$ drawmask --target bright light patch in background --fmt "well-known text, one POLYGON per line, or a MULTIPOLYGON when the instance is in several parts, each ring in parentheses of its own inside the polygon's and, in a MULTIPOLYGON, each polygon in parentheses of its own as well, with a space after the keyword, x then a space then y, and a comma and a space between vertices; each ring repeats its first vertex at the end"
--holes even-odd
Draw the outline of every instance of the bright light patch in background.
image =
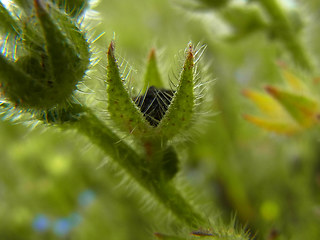
POLYGON ((69 171, 71 167, 71 163, 69 158, 67 156, 61 155, 52 156, 52 157, 46 161, 46 168, 50 174, 54 175, 56 176, 65 174, 69 171))
MULTIPOLYGON (((3 54, 4 48, 1 47, 4 43, 2 42, 4 41, 2 37, 0 36, 0 53, 3 54)), ((6 8, 10 7, 8 6, 9 4, 9 0, 0 0, 0 1, 6 8)))
POLYGON ((8 6, 8 5, 10 1, 8 0, 2 0, 0 1, 3 5, 8 6))
POLYGON ((295 8, 296 6, 296 2, 293 0, 281 0, 280 2, 285 6, 283 7, 291 8, 295 8))
MULTIPOLYGON (((278 0, 284 7, 291 8, 295 8, 296 6, 296 1, 294 0, 278 0)), ((249 0, 233 0, 233 3, 238 4, 245 4, 249 3, 249 0)))

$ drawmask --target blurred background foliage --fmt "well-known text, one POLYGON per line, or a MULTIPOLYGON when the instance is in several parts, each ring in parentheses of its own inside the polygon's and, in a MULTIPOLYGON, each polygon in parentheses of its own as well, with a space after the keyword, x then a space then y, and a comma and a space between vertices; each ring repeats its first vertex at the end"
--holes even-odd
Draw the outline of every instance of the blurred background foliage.
MULTIPOLYGON (((244 89, 251 88, 260 89, 269 84, 280 86, 283 82, 278 62, 282 61, 296 74, 303 76, 308 85, 319 76, 320 57, 319 31, 320 5, 318 0, 300 1, 278 0, 292 27, 292 32, 311 64, 301 62, 288 46, 288 36, 277 32, 277 22, 268 12, 261 1, 169 0, 145 0, 125 1, 109 0, 100 2, 96 9, 101 15, 101 24, 95 27, 95 32, 106 32, 98 42, 105 51, 109 40, 115 36, 118 53, 136 70, 132 74, 133 81, 142 77, 142 72, 148 53, 152 47, 156 47, 163 76, 170 78, 167 73, 177 68, 177 57, 188 41, 208 45, 202 61, 211 77, 217 80, 209 90, 208 106, 215 116, 206 118, 205 123, 199 124, 192 140, 179 146, 182 172, 181 177, 192 189, 193 194, 198 195, 196 204, 209 216, 219 219, 228 224, 235 215, 238 227, 247 229, 257 239, 320 239, 320 166, 319 135, 316 127, 288 136, 267 132, 244 120, 242 114, 258 112, 252 103, 241 94, 244 89)), ((112 165, 96 147, 90 145, 86 139, 71 131, 62 132, 54 128, 37 128, 32 131, 26 126, 13 124, 7 121, 0 121, 0 239, 20 240, 24 239, 154 239, 153 232, 174 233, 174 226, 164 213, 158 214, 158 208, 143 196, 144 192, 132 189, 134 184, 127 184, 118 168, 112 165)), ((316 93, 320 94, 319 83, 311 86, 316 93)))

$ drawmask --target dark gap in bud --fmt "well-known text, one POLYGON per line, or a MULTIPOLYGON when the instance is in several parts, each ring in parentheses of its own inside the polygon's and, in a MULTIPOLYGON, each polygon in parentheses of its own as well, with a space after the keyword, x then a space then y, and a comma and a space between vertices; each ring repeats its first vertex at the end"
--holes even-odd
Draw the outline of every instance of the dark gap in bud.
POLYGON ((165 114, 170 104, 172 99, 175 92, 174 90, 158 89, 153 86, 152 86, 147 89, 146 93, 140 96, 132 98, 136 104, 140 109, 146 119, 150 124, 151 126, 156 127, 159 123, 165 114))

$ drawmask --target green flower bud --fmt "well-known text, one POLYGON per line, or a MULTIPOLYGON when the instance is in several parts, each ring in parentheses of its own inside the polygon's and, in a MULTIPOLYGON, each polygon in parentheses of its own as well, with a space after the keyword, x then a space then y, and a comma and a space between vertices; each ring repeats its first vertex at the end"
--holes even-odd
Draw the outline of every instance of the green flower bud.
POLYGON ((153 138, 156 137, 167 141, 188 128, 194 115, 195 100, 195 80, 194 51, 191 44, 188 48, 184 65, 180 77, 178 86, 176 90, 168 90, 151 86, 147 83, 162 85, 161 78, 158 71, 154 55, 154 51, 151 55, 148 62, 144 87, 145 93, 139 96, 131 97, 125 86, 125 80, 121 78, 120 72, 114 54, 114 46, 111 42, 108 52, 108 78, 107 82, 108 102, 108 110, 111 117, 115 124, 125 131, 131 133, 137 137, 143 139, 153 138))
MULTIPOLYGON (((21 33, 17 33, 19 42, 16 43, 21 45, 23 49, 22 54, 18 53, 18 57, 16 61, 10 59, 5 55, 0 55, 0 81, 2 85, 2 91, 6 98, 16 106, 29 110, 46 110, 63 106, 72 99, 73 92, 77 89, 77 85, 82 79, 88 67, 90 54, 88 45, 83 33, 79 30, 74 22, 63 13, 59 11, 52 6, 47 10, 42 5, 39 0, 34 0, 34 7, 36 14, 35 19, 28 20, 30 24, 26 23, 21 33), (29 26, 32 22, 34 26, 29 26)), ((7 16, 7 12, 1 11, 0 18, 7 16)), ((23 15, 20 19, 25 19, 23 15)))

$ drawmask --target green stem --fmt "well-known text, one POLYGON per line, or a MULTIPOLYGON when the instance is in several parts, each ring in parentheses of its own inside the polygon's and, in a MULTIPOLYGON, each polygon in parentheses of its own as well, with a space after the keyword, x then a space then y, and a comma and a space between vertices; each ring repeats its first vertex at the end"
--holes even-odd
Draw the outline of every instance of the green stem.
POLYGON ((261 0, 257 1, 261 5, 265 10, 271 19, 273 27, 277 37, 281 40, 296 62, 302 67, 307 70, 313 70, 313 66, 311 61, 299 38, 292 25, 287 17, 285 12, 278 2, 277 0, 261 0))
POLYGON ((134 150, 116 135, 100 120, 89 110, 85 109, 83 114, 78 121, 72 122, 71 126, 89 138, 94 144, 98 146, 109 156, 128 172, 139 184, 156 198, 179 219, 191 227, 198 227, 205 222, 204 217, 193 209, 172 184, 171 182, 161 180, 155 176, 153 174, 150 170, 148 162, 142 157, 137 154, 134 150))
POLYGON ((152 181, 149 190, 153 190, 154 194, 159 201, 163 203, 166 208, 171 210, 173 214, 185 222, 187 225, 196 229, 205 225, 203 224, 207 224, 204 217, 203 217, 202 213, 196 212, 193 208, 181 195, 175 187, 170 182, 152 181))

